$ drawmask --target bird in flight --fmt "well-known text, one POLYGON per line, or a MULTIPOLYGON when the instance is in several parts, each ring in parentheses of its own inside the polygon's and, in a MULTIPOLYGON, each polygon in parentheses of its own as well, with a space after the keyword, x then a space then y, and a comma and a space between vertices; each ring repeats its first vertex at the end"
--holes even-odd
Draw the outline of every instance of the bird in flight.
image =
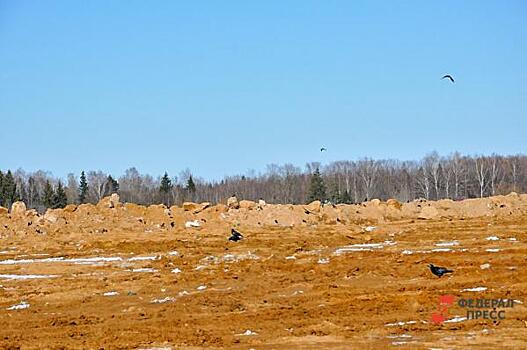
POLYGON ((437 276, 440 277, 447 273, 452 273, 455 271, 442 267, 435 266, 432 264, 430 264, 428 265, 432 273, 437 276))
POLYGON ((454 82, 454 80, 452 76, 447 74, 448 75, 444 75, 441 79, 445 79, 445 78, 449 79, 453 84, 454 82))
POLYGON ((321 152, 326 151, 327 151, 327 148, 324 147, 320 148, 320 150, 321 152))

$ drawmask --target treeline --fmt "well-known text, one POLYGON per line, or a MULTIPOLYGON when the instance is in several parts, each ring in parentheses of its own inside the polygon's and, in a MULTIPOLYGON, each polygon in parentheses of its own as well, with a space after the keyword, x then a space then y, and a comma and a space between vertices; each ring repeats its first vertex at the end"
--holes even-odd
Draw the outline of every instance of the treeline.
POLYGON ((304 169, 291 164, 279 165, 269 165, 264 173, 225 177, 222 181, 208 181, 195 177, 187 170, 176 176, 170 177, 167 173, 156 178, 146 174, 140 174, 136 168, 129 168, 119 179, 100 171, 83 172, 79 175, 69 174, 65 182, 44 171, 27 173, 22 170, 0 172, 0 206, 9 207, 15 200, 23 200, 28 207, 43 211, 47 208, 58 208, 70 203, 95 203, 111 193, 118 193, 123 201, 147 205, 156 203, 179 204, 185 201, 207 201, 215 203, 223 201, 234 194, 240 198, 254 200, 261 198, 270 203, 305 203, 315 199, 326 200, 336 203, 357 203, 375 198, 383 199, 394 198, 404 202, 418 198, 435 200, 445 198, 458 199, 480 197, 517 192, 527 192, 527 155, 501 156, 465 156, 458 153, 443 157, 434 152, 417 161, 375 160, 366 158, 355 161, 337 161, 324 166, 318 163, 308 163, 304 169))

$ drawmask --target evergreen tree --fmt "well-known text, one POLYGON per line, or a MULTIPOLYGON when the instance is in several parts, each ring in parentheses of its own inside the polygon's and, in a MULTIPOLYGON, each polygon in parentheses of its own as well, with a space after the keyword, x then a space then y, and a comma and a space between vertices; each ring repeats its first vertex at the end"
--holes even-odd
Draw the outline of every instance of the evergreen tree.
POLYGON ((308 199, 310 202, 315 200, 324 201, 326 198, 326 187, 324 183, 323 179, 318 168, 316 168, 315 172, 311 175, 309 193, 308 199))
POLYGON ((59 180, 57 188, 52 198, 52 207, 53 209, 66 207, 67 203, 67 198, 66 193, 61 182, 59 180))
POLYGON ((330 187, 329 200, 333 203, 340 203, 341 197, 338 186, 337 182, 333 182, 330 187))
POLYGON ((54 201, 54 196, 55 194, 52 186, 48 179, 46 183, 44 190, 43 197, 42 201, 44 206, 47 208, 49 208, 53 207, 54 201))
POLYGON ((119 186, 118 182, 110 175, 108 175, 106 180, 104 184, 104 196, 118 192, 119 186))
POLYGON ((167 193, 173 188, 171 180, 168 175, 166 171, 163 177, 162 177, 159 190, 161 191, 159 192, 167 193))
POLYGON ((187 183, 186 189, 190 194, 195 193, 196 189, 195 184, 193 180, 192 175, 190 175, 188 180, 187 183))
POLYGON ((343 192, 340 199, 340 203, 347 204, 352 204, 353 201, 351 197, 351 195, 347 190, 343 192))
POLYGON ((1 196, 3 199, 3 203, 0 204, 5 207, 10 207, 15 201, 19 200, 19 195, 15 181, 13 175, 9 169, 6 174, 3 176, 1 188, 1 196))
POLYGON ((119 185, 117 181, 110 175, 108 176, 108 180, 110 191, 110 193, 117 193, 119 189, 119 185))
POLYGON ((159 190, 163 196, 164 202, 167 206, 170 205, 169 199, 171 190, 172 190, 173 186, 171 180, 168 175, 166 171, 163 177, 162 177, 159 190))
POLYGON ((0 206, 4 206, 4 190, 3 183, 4 175, 1 170, 0 173, 0 206))
POLYGON ((81 204, 85 202, 87 196, 88 190, 88 185, 86 177, 84 171, 82 171, 81 174, 80 178, 79 191, 79 201, 81 204))

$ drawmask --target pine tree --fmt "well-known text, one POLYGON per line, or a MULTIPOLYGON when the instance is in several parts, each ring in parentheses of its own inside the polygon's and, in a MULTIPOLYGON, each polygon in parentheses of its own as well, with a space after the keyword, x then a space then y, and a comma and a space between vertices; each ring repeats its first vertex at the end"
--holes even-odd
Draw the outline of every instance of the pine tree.
POLYGON ((47 208, 49 208, 53 207, 54 201, 54 191, 52 186, 48 179, 46 183, 44 190, 43 197, 42 201, 44 206, 47 208))
POLYGON ((310 202, 315 200, 324 201, 326 198, 326 187, 324 183, 323 179, 318 168, 316 168, 315 172, 311 175, 310 184, 309 194, 308 199, 310 202))
POLYGON ((195 193, 196 189, 195 184, 193 180, 192 175, 190 175, 188 180, 187 182, 186 189, 190 194, 195 193))
POLYGON ((9 169, 5 175, 4 175, 2 183, 2 188, 3 206, 10 207, 13 203, 19 199, 19 195, 15 181, 13 175, 9 169))
POLYGON ((168 193, 172 188, 172 184, 171 180, 168 175, 166 171, 163 177, 162 177, 159 190, 161 191, 159 192, 168 193))
POLYGON ((3 185, 4 175, 1 170, 0 173, 0 206, 4 206, 4 189, 3 185))
POLYGON ((115 180, 110 174, 108 177, 108 181, 110 189, 110 193, 117 193, 119 189, 119 185, 117 180, 115 180))
POLYGON ((343 192, 340 199, 340 203, 347 204, 352 204, 352 200, 351 195, 347 190, 343 192))
POLYGON ((108 176, 105 183, 104 184, 104 196, 118 192, 119 186, 118 182, 110 175, 108 175, 108 176))
POLYGON ((82 171, 81 174, 80 178, 79 191, 79 201, 81 204, 85 202, 87 196, 88 190, 88 185, 84 171, 82 171))
POLYGON ((170 193, 173 187, 171 180, 168 175, 166 171, 163 177, 162 177, 159 190, 164 198, 164 202, 167 206, 170 205, 169 198, 170 193))
POLYGON ((57 208, 62 208, 66 206, 67 204, 67 198, 66 193, 61 182, 59 180, 57 188, 54 194, 53 195, 52 204, 52 208, 56 209, 57 208))
POLYGON ((340 203, 341 198, 341 194, 340 194, 337 182, 333 182, 330 187, 329 200, 333 203, 340 203))

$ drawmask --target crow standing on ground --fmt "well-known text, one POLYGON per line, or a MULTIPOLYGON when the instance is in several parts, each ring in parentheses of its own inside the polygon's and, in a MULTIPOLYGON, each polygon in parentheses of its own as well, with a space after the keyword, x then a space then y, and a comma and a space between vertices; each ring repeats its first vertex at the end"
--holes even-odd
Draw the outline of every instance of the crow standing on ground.
POLYGON ((228 240, 236 242, 242 239, 243 237, 243 235, 239 232, 234 229, 231 229, 231 235, 228 240))
POLYGON ((452 273, 455 271, 442 267, 435 266, 432 264, 430 264, 428 265, 432 273, 437 276, 440 277, 447 273, 452 273))
POLYGON ((445 78, 449 79, 453 84, 454 82, 454 80, 452 76, 447 74, 448 75, 444 75, 441 79, 445 79, 445 78))

